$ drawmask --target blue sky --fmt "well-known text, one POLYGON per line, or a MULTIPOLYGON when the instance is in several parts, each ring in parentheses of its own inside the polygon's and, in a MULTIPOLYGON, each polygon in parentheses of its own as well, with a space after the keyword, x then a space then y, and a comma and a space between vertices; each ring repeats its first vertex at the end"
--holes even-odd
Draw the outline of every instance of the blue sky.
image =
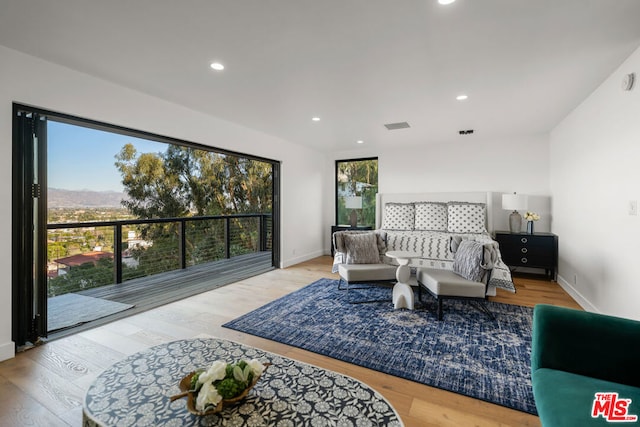
POLYGON ((70 190, 114 191, 123 192, 121 177, 115 166, 115 156, 126 143, 133 143, 138 152, 163 152, 168 148, 166 144, 146 140, 53 121, 49 119, 47 128, 48 174, 48 187, 70 190))

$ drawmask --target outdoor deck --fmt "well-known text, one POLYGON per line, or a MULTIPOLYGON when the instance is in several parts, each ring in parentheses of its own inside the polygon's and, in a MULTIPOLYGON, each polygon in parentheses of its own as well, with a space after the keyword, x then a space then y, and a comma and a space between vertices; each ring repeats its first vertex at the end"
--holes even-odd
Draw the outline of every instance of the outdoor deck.
MULTIPOLYGON (((125 311, 98 319, 86 324, 74 327, 74 331, 105 323, 137 313, 222 286, 272 270, 272 252, 264 251, 237 256, 231 258, 172 271, 127 281, 123 283, 110 285, 78 292, 80 295, 133 305, 134 307, 125 311)), ((71 329, 66 329, 59 331, 52 331, 51 337, 55 338, 63 335, 67 335, 71 329)), ((83 310, 90 311, 91 307, 82 307, 83 310)))

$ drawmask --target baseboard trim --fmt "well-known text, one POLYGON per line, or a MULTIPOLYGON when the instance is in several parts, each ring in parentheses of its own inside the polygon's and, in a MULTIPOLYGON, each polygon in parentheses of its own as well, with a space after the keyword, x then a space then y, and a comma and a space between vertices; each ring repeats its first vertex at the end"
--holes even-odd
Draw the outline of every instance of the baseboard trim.
POLYGON ((281 268, 285 268, 307 261, 324 255, 324 250, 319 250, 311 253, 284 260, 281 263, 281 268))
POLYGON ((601 311, 577 290, 566 280, 559 274, 557 277, 557 282, 584 310, 590 312, 601 313, 601 311))
POLYGON ((15 343, 11 341, 8 342, 1 345, 0 346, 0 361, 10 359, 15 357, 15 343))

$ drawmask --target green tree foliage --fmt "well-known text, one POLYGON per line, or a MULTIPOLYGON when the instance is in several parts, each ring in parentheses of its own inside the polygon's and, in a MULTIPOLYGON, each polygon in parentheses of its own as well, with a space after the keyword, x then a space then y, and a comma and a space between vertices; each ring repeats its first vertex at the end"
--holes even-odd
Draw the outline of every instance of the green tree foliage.
POLYGON ((122 203, 138 218, 157 218, 271 212, 272 200, 272 166, 268 163, 186 147, 170 145, 165 153, 146 153, 138 154, 133 144, 126 144, 116 157, 116 165, 122 176, 122 182, 130 199, 122 203))
POLYGON ((69 246, 65 243, 61 242, 49 242, 47 245, 48 259, 49 261, 60 258, 65 257, 69 254, 67 247, 69 246))
POLYGON ((134 216, 141 218, 161 218, 185 216, 188 211, 186 206, 189 202, 181 197, 179 177, 168 169, 160 154, 154 153, 143 153, 139 155, 132 144, 126 144, 116 157, 117 160, 115 164, 122 176, 122 182, 130 199, 123 201, 123 205, 131 211, 134 216))
POLYGON ((48 296, 51 297, 71 292, 93 288, 113 283, 114 267, 113 259, 108 258, 98 259, 94 266, 94 262, 88 262, 78 266, 69 268, 68 272, 57 277, 48 280, 48 296))

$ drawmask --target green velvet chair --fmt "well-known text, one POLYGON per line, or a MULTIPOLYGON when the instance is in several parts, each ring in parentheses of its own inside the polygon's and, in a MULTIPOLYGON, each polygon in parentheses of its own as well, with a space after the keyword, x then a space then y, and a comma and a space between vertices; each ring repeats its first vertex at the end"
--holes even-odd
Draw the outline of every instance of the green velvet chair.
POLYGON ((548 305, 537 305, 534 309, 531 365, 534 397, 541 423, 544 427, 569 426, 640 425, 640 322, 632 320, 548 305), (592 417, 596 393, 619 393, 614 404, 601 400, 596 406, 596 418, 592 417), (616 418, 624 417, 623 412, 628 416, 637 416, 636 422, 611 422, 616 418), (620 399, 631 399, 626 403, 620 399))

